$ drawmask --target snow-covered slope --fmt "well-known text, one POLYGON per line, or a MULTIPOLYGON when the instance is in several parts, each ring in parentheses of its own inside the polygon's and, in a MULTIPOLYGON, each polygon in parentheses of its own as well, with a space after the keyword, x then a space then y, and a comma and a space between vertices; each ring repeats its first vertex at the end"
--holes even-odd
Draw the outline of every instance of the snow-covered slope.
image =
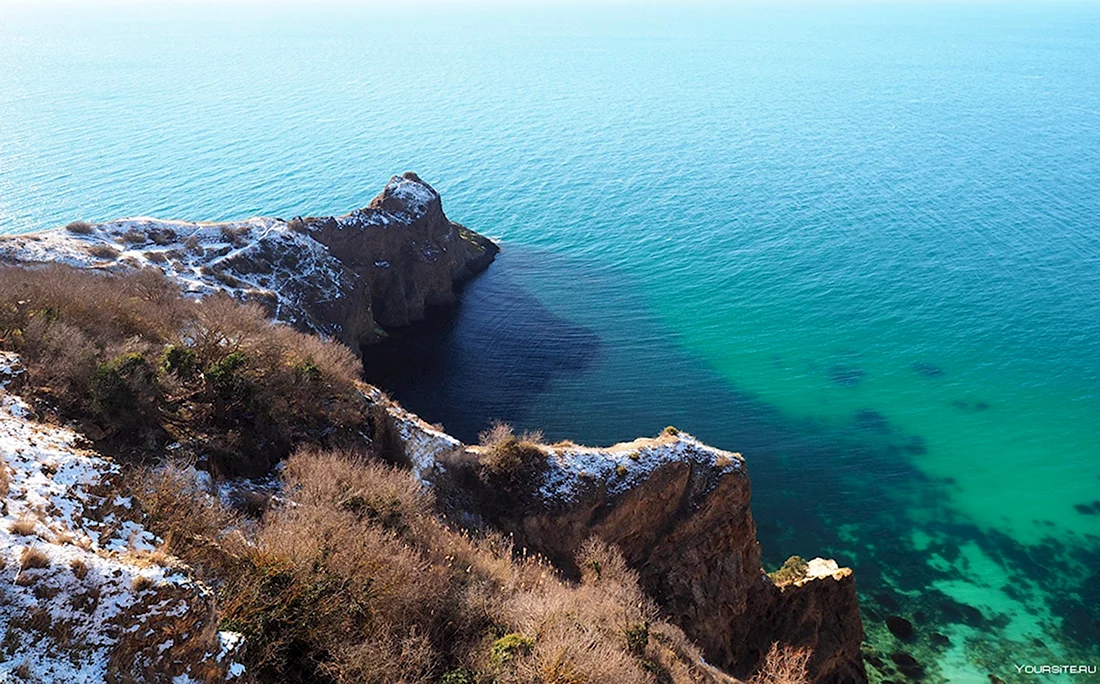
POLYGON ((22 373, 17 356, 0 352, 0 635, 0 681, 65 682, 143 681, 208 682, 238 678, 244 671, 232 658, 241 641, 237 635, 217 630, 212 592, 189 577, 186 567, 157 550, 160 541, 144 528, 131 500, 117 494, 118 466, 80 446, 80 437, 73 431, 37 422, 26 404, 8 391, 22 373))
POLYGON ((172 221, 140 217, 95 224, 76 223, 61 229, 0 239, 0 259, 21 263, 58 263, 94 269, 156 268, 178 283, 186 292, 201 296, 223 291, 239 299, 262 303, 273 317, 302 329, 341 339, 344 322, 326 314, 324 303, 352 299, 361 288, 358 276, 342 265, 322 244, 294 230, 284 221, 272 218, 254 218, 238 222, 216 224, 172 221))

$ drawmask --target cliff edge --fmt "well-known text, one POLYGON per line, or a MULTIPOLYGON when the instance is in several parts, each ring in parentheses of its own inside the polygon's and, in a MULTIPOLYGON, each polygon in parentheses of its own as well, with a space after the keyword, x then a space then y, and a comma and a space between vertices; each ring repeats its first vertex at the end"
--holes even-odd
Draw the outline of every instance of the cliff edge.
POLYGON ((271 317, 305 331, 337 339, 356 351, 383 335, 383 326, 401 326, 423 319, 429 307, 453 303, 456 285, 488 267, 500 250, 493 242, 446 218, 439 194, 412 172, 394 177, 368 206, 343 216, 284 219, 267 217, 220 223, 175 221, 143 217, 123 219, 97 224, 74 222, 64 228, 0 238, 0 261, 24 265, 62 263, 85 268, 116 270, 155 268, 197 297, 224 291, 239 300, 261 303, 271 317))
POLYGON ((660 435, 599 449, 567 443, 544 445, 505 434, 482 446, 464 446, 395 406, 390 410, 403 440, 416 455, 410 458, 422 479, 434 486, 445 516, 470 530, 497 529, 511 534, 517 546, 545 556, 568 575, 576 577, 584 572, 572 560, 588 538, 595 536, 620 549, 648 595, 701 648, 708 662, 742 678, 757 672, 772 645, 810 652, 807 671, 813 684, 848 684, 868 681, 860 651, 863 632, 852 571, 830 560, 814 559, 795 581, 774 581, 763 570, 750 504, 751 485, 743 456, 711 447, 671 427, 660 435))

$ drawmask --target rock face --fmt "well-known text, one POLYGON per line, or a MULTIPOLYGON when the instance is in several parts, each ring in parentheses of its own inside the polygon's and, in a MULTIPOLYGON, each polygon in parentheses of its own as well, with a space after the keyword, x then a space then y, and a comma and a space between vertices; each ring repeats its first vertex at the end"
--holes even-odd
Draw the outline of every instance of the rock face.
POLYGON ((330 253, 369 284, 375 320, 383 326, 402 326, 423 319, 427 307, 452 304, 455 296, 453 284, 467 279, 484 269, 493 261, 498 249, 491 241, 450 220, 444 215, 439 194, 411 172, 391 180, 382 193, 365 208, 341 217, 304 218, 310 236, 328 247, 330 253))
POLYGON ((851 570, 819 559, 810 564, 811 572, 799 581, 779 588, 762 570, 754 520, 749 507, 751 488, 743 457, 704 445, 686 434, 666 430, 661 436, 598 449, 569 445, 542 447, 547 462, 526 496, 507 493, 507 506, 493 505, 504 495, 476 473, 481 447, 471 447, 461 454, 452 448, 439 455, 437 466, 423 477, 436 483, 447 516, 470 527, 493 527, 513 534, 517 545, 544 555, 569 573, 579 571, 571 563, 577 548, 592 534, 620 548, 630 565, 638 571, 644 588, 703 651, 709 662, 742 677, 751 675, 772 643, 812 650, 809 672, 815 684, 866 682, 860 649, 863 633, 851 570))
POLYGON ((263 305, 272 317, 303 330, 339 339, 355 350, 383 335, 380 326, 400 326, 423 319, 427 307, 452 303, 455 285, 487 267, 499 250, 490 240, 446 219, 438 193, 413 173, 393 178, 368 207, 340 217, 298 219, 258 218, 226 223, 197 223, 140 217, 99 224, 74 223, 62 229, 0 238, 0 260, 28 265, 55 262, 102 269, 156 268, 190 292, 200 296, 221 292, 263 305))
POLYGON ((213 592, 190 577, 186 568, 155 550, 159 541, 141 526, 132 501, 114 493, 118 469, 112 462, 79 447, 76 432, 35 422, 26 404, 8 391, 20 374, 17 356, 0 352, 0 522, 0 681, 222 682, 244 676, 244 667, 232 661, 241 641, 236 633, 218 632, 213 592))

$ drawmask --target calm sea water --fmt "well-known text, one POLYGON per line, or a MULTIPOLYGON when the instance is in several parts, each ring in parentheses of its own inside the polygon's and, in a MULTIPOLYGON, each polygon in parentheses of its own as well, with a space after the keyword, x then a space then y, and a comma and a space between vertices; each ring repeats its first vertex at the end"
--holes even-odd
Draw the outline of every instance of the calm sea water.
POLYGON ((768 564, 792 554, 833 556, 856 569, 872 659, 908 652, 923 665, 928 681, 1034 681, 1016 674, 1015 664, 1100 663, 1100 6, 1086 4, 837 4, 777 6, 458 9, 406 3, 395 7, 71 8, 0 7, 0 233, 141 214, 190 219, 340 213, 365 204, 391 174, 414 169, 442 191, 449 216, 501 240, 506 251, 487 273, 469 286, 453 319, 405 333, 371 355, 368 371, 413 409, 470 440, 493 418, 601 445, 658 431, 670 423, 747 457, 754 482, 754 507, 768 564), (895 613, 913 621, 917 637, 904 644, 882 622, 895 613))

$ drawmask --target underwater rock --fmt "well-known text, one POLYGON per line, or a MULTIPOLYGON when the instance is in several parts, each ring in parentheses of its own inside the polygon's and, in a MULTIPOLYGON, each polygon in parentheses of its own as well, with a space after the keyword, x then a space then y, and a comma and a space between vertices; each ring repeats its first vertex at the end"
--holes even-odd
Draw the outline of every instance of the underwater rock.
POLYGON ((911 364, 911 368, 920 375, 931 378, 943 376, 945 374, 942 368, 926 362, 915 362, 911 364))
POLYGON ((867 408, 858 410, 855 415, 855 424, 859 429, 882 434, 888 433, 890 430, 889 421, 884 415, 876 410, 867 408))
POLYGON ((900 672, 910 679, 919 679, 923 677, 925 672, 923 666, 912 656, 906 652, 896 651, 891 654, 890 658, 898 668, 900 672))
POLYGON ((891 615, 886 618, 886 624, 890 632, 895 636, 903 640, 908 640, 912 638, 913 634, 913 627, 909 620, 895 615, 891 615))
POLYGON ((867 373, 862 369, 853 366, 837 365, 831 368, 829 372, 829 379, 835 385, 842 387, 853 387, 859 384, 867 373))

